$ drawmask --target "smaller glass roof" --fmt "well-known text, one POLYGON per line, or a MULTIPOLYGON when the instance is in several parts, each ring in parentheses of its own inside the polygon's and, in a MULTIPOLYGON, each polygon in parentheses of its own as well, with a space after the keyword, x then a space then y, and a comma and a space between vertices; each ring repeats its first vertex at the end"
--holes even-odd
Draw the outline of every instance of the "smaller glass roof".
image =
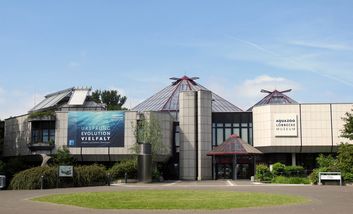
POLYGON ((263 93, 267 93, 268 95, 258 102, 253 106, 246 111, 252 111, 252 109, 256 106, 271 104, 297 104, 297 102, 291 98, 284 94, 285 93, 291 92, 291 89, 286 90, 282 91, 275 90, 271 92, 271 91, 266 90, 262 89, 261 92, 263 93))

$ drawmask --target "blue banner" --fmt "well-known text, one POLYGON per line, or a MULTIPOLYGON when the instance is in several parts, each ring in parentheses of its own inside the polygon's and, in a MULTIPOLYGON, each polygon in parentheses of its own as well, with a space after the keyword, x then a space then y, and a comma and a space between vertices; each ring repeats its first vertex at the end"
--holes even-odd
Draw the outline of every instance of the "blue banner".
POLYGON ((124 133, 125 113, 120 111, 103 111, 99 112, 68 112, 68 146, 71 147, 124 147, 124 133))

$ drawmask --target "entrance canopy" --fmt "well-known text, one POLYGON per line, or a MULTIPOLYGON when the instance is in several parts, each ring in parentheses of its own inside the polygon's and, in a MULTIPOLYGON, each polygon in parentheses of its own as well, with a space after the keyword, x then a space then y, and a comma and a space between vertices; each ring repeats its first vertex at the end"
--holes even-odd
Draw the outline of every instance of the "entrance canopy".
POLYGON ((255 155, 262 154, 262 152, 248 144, 248 143, 242 140, 238 135, 234 134, 233 134, 225 141, 220 145, 216 147, 211 151, 206 154, 209 156, 215 156, 234 155, 255 155))

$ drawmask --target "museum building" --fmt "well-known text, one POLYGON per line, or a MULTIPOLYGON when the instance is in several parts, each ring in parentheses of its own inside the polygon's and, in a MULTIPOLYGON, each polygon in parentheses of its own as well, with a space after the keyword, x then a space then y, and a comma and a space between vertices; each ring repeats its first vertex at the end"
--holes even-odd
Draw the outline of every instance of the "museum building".
POLYGON ((104 104, 94 102, 90 94, 91 88, 71 88, 46 95, 44 99, 27 113, 23 115, 9 118, 4 121, 5 136, 3 152, 3 157, 24 156, 28 158, 54 154, 58 149, 66 145, 78 161, 87 162, 109 162, 122 160, 130 157, 135 153, 131 148, 137 143, 135 131, 139 121, 154 119, 159 123, 163 143, 167 149, 160 153, 160 160, 168 163, 175 173, 174 179, 196 180, 219 179, 244 179, 254 175, 254 163, 261 163, 272 164, 279 161, 288 165, 301 165, 308 170, 315 168, 315 158, 321 153, 335 153, 339 144, 343 142, 353 143, 353 142, 339 136, 344 123, 342 117, 353 108, 353 103, 306 104, 297 102, 285 94, 291 90, 281 91, 260 91, 267 94, 264 98, 246 111, 242 110, 233 104, 196 82, 197 78, 184 76, 180 78, 170 78, 173 82, 168 86, 128 111, 107 111, 104 104))

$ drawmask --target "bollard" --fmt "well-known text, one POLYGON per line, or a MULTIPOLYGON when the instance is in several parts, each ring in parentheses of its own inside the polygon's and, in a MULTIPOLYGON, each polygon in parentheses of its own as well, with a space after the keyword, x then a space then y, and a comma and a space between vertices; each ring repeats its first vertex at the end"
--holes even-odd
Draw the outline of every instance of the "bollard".
POLYGON ((42 175, 40 179, 41 186, 41 190, 43 190, 43 184, 44 176, 42 175))
POLYGON ((108 173, 107 176, 108 181, 107 182, 108 186, 110 186, 111 182, 110 173, 108 173))
POLYGON ((127 181, 128 177, 127 172, 125 172, 125 183, 127 183, 127 181))

